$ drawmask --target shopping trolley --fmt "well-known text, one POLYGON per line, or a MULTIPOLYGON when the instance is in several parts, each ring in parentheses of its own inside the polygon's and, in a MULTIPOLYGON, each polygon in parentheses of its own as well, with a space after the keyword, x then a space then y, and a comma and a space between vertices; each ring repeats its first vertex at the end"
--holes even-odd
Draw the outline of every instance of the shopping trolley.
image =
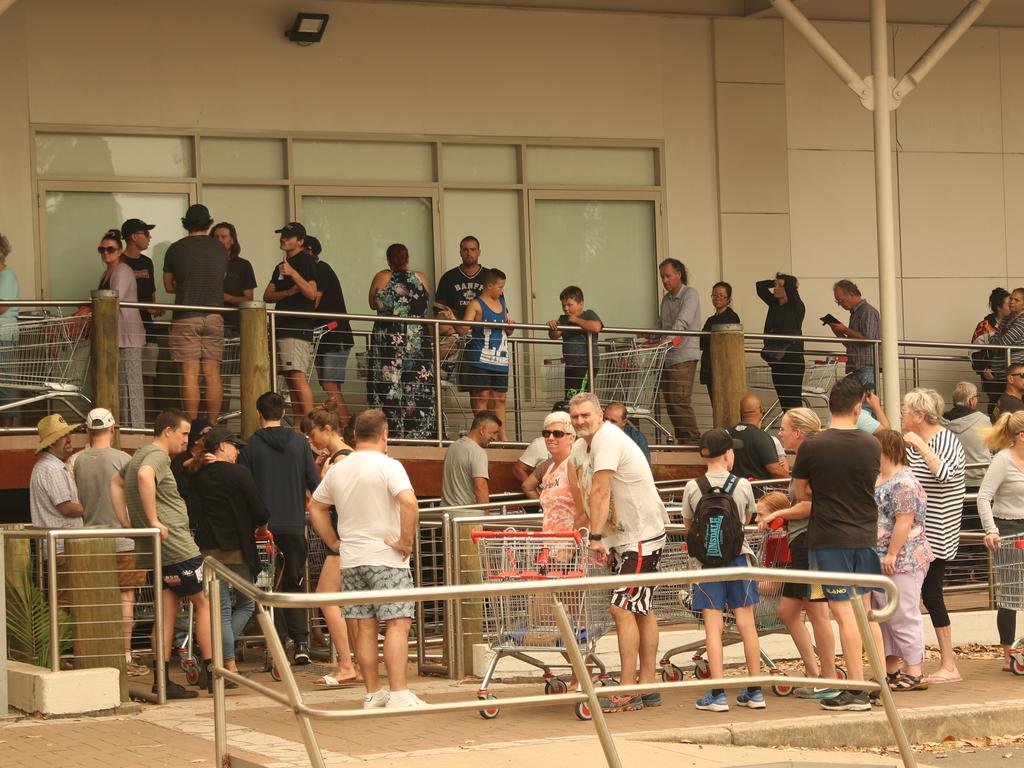
POLYGON ((66 316, 45 314, 28 316, 17 323, 15 332, 8 329, 0 339, 0 389, 14 390, 18 395, 15 401, 0 405, 0 412, 38 402, 54 400, 62 403, 83 419, 91 403, 82 391, 88 372, 89 357, 88 353, 91 316, 66 316))
MULTIPOLYGON (((992 553, 992 566, 996 605, 1000 608, 1015 611, 1024 610, 1024 534, 1001 538, 998 548, 992 553)), ((1015 675, 1024 676, 1024 636, 1015 642, 1010 652, 1010 669, 1015 675)))
POLYGON ((680 345, 680 337, 673 337, 670 343, 664 343, 659 339, 645 341, 632 337, 610 339, 604 343, 605 349, 600 356, 600 363, 594 377, 594 390, 600 401, 605 404, 616 401, 621 402, 625 405, 627 417, 648 422, 669 441, 673 441, 673 433, 661 424, 654 416, 654 410, 659 390, 664 361, 671 347, 680 345))
MULTIPOLYGON (((827 408, 829 394, 838 376, 838 367, 840 363, 845 363, 847 359, 845 355, 830 355, 822 359, 813 360, 805 369, 801 389, 801 397, 804 404, 810 408, 816 404, 827 408)), ((747 389, 774 390, 770 367, 765 364, 747 367, 747 389)), ((761 427, 766 431, 778 426, 783 413, 777 396, 771 406, 765 409, 761 427)))
MULTIPOLYGON (((537 654, 557 652, 565 646, 555 620, 553 603, 558 600, 566 609, 575 639, 588 667, 597 667, 600 684, 609 684, 610 679, 605 666, 596 654, 596 643, 612 627, 609 608, 612 591, 574 589, 547 595, 525 594, 501 594, 487 596, 485 615, 485 635, 494 654, 484 674, 478 693, 480 700, 496 699, 488 687, 498 664, 505 657, 515 658, 543 671, 546 694, 565 693, 567 684, 553 673, 551 669, 571 667, 567 662, 552 664, 537 658, 537 654)), ((561 533, 509 531, 474 531, 471 535, 478 548, 481 564, 481 574, 485 582, 517 582, 608 575, 607 567, 594 565, 591 561, 587 538, 578 532, 561 533)), ((582 720, 591 720, 589 705, 582 702, 575 705, 576 716, 582 720)), ((501 711, 496 707, 480 711, 483 719, 494 719, 501 711)))
MULTIPOLYGON (((755 625, 759 636, 787 631, 778 616, 782 583, 773 581, 758 584, 760 601, 753 606, 755 625)), ((659 661, 663 681, 674 682, 683 679, 683 670, 671 661, 674 656, 693 651, 694 676, 703 680, 710 677, 710 669, 706 657, 706 641, 702 639, 668 649, 659 661)), ((746 543, 753 552, 753 561, 766 567, 784 567, 781 554, 789 550, 781 545, 786 536, 784 528, 770 532, 748 531, 745 536, 746 543)), ((658 569, 663 571, 686 570, 691 566, 685 542, 669 542, 662 554, 658 569)), ((678 591, 671 590, 677 603, 669 609, 681 619, 703 626, 701 613, 692 609, 692 584, 678 591)), ((724 616, 723 645, 729 645, 741 641, 732 612, 726 611, 724 616)), ((780 675, 784 673, 762 648, 759 655, 771 675, 780 675)), ((783 697, 793 692, 791 686, 772 686, 772 692, 783 697)))

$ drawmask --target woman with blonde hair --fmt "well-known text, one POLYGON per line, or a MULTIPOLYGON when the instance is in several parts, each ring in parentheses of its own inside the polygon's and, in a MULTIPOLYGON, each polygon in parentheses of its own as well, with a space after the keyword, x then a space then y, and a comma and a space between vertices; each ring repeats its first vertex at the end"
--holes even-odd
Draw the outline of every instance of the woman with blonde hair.
MULTIPOLYGON (((994 455, 983 480, 977 496, 978 511, 985 534, 984 545, 993 552, 999 547, 1001 537, 1024 535, 1024 411, 1003 413, 991 428, 982 432, 982 438, 994 455)), ((1003 671, 1011 671, 1010 653, 1016 633, 1016 611, 1006 608, 997 608, 997 627, 1004 656, 1003 671)))
MULTIPOLYGON (((309 414, 303 421, 304 427, 308 427, 307 436, 313 449, 325 456, 321 468, 321 477, 335 464, 341 461, 354 451, 343 438, 336 400, 330 399, 309 414)), ((334 674, 325 674, 313 683, 320 687, 331 687, 359 681, 361 677, 352 661, 351 638, 341 608, 335 605, 325 605, 320 608, 337 655, 337 668, 334 674)), ((341 592, 341 566, 338 551, 328 550, 324 558, 316 584, 316 593, 341 592)), ((331 506, 332 527, 337 530, 337 511, 331 506)))
MULTIPOLYGON (((835 657, 835 641, 831 625, 827 602, 810 602, 810 589, 808 585, 784 583, 777 615, 787 628, 801 656, 808 677, 836 678, 835 657), (814 646, 804 624, 802 615, 805 610, 810 621, 814 635, 814 646)), ((810 570, 806 536, 811 506, 809 501, 796 502, 791 484, 788 493, 788 503, 776 509, 768 495, 758 503, 758 525, 761 530, 767 530, 775 520, 785 520, 791 560, 790 567, 799 570, 810 570)), ((779 438, 787 451, 796 453, 807 439, 821 431, 821 421, 812 409, 798 406, 785 412, 780 423, 779 438)), ((797 697, 818 699, 831 698, 838 694, 838 690, 801 687, 793 691, 797 697)))
POLYGON ((543 528, 544 532, 572 532, 586 525, 586 518, 577 477, 571 463, 571 454, 576 435, 568 413, 556 410, 545 417, 541 434, 544 439, 550 458, 540 462, 522 486, 526 494, 539 489, 540 504, 544 515, 543 528))
POLYGON ((940 425, 944 404, 943 398, 933 389, 917 388, 905 393, 901 409, 901 420, 906 446, 907 466, 923 487, 927 498, 926 533, 934 558, 922 585, 922 598, 936 633, 940 651, 940 668, 926 679, 929 684, 941 684, 958 682, 962 679, 957 667, 951 634, 951 624, 944 600, 943 585, 946 565, 953 561, 957 553, 962 523, 966 468, 966 456, 962 445, 956 435, 940 425))

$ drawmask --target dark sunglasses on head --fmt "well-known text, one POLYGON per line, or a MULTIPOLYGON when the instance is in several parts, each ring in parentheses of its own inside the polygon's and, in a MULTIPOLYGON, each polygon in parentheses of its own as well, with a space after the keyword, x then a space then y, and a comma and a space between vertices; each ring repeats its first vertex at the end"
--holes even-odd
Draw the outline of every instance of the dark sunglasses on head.
POLYGON ((98 246, 96 251, 100 254, 108 254, 117 252, 120 248, 113 246, 98 246))
POLYGON ((552 436, 558 439, 565 437, 569 433, 559 430, 542 430, 541 433, 542 437, 547 438, 552 436))

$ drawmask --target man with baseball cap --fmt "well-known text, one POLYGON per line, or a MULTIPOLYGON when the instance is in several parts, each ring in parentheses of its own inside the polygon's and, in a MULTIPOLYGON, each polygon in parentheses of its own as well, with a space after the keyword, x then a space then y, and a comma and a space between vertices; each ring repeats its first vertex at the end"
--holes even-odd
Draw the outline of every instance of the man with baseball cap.
POLYGON ((323 334, 318 347, 315 362, 319 382, 329 399, 333 400, 342 426, 348 425, 349 413, 341 388, 345 381, 348 359, 354 343, 350 321, 335 316, 348 313, 340 280, 331 266, 325 261, 320 259, 322 248, 320 240, 308 234, 304 244, 315 260, 317 292, 316 308, 325 314, 314 322, 319 325, 325 325, 332 322, 336 323, 336 328, 323 334))
MULTIPOLYGON (((113 447, 117 427, 113 414, 107 408, 94 408, 87 414, 85 425, 89 439, 89 446, 71 457, 68 463, 84 510, 84 523, 86 527, 110 528, 131 527, 124 509, 115 510, 110 498, 110 480, 132 459, 128 454, 113 447)), ((135 589, 146 584, 145 572, 135 568, 135 540, 128 538, 116 538, 115 543, 118 585, 120 589, 126 666, 129 676, 147 675, 148 669, 131 662, 131 636, 134 619, 134 607, 135 589)))
MULTIPOLYGON (((196 204, 189 207, 181 222, 188 235, 172 244, 166 252, 163 270, 164 285, 167 292, 175 295, 175 304, 180 305, 220 308, 223 304, 223 283, 227 268, 227 253, 221 244, 206 235, 213 221, 205 205, 196 204)), ((224 323, 222 313, 197 310, 175 310, 171 326, 170 345, 172 358, 181 365, 183 393, 182 398, 184 410, 191 420, 198 418, 200 403, 199 373, 201 368, 206 387, 205 399, 210 422, 216 422, 221 410, 223 395, 220 370, 224 339, 224 323)))
MULTIPOLYGON (((143 252, 149 248, 152 239, 150 232, 156 227, 137 218, 129 218, 121 226, 121 233, 124 240, 123 261, 132 269, 136 280, 138 302, 143 303, 154 303, 156 299, 155 268, 152 259, 143 252)), ((145 393, 145 402, 155 402, 154 388, 159 354, 158 331, 154 319, 163 315, 162 311, 139 309, 146 335, 146 344, 143 350, 142 364, 145 393)))
MULTIPOLYGON (((280 235, 280 248, 286 256, 275 268, 264 293, 264 302, 276 304, 276 309, 285 311, 312 312, 316 309, 317 289, 315 257, 305 249, 306 229, 300 222, 290 222, 274 232, 280 235)), ((292 409, 295 416, 295 429, 299 430, 299 419, 313 409, 313 396, 307 376, 311 361, 312 347, 312 329, 315 319, 311 317, 284 317, 277 323, 277 339, 278 371, 284 375, 291 395, 292 409)))

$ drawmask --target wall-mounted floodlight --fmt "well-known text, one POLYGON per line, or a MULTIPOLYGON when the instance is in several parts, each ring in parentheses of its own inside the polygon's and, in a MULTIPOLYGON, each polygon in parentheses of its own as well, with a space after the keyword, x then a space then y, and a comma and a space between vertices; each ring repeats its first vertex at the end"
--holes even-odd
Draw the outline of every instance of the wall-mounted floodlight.
POLYGON ((329 19, 329 14, 297 13, 293 26, 285 32, 285 36, 292 42, 306 45, 321 42, 329 19))

